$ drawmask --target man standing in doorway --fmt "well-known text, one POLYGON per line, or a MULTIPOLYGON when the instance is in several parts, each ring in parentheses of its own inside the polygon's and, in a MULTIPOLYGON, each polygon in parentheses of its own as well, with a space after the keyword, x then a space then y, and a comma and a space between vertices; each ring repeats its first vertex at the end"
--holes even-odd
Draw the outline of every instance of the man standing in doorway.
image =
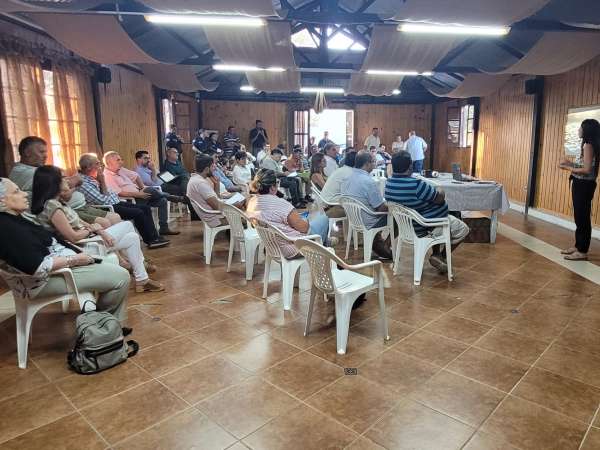
POLYGON ((377 129, 376 127, 372 129, 372 133, 365 139, 364 144, 365 149, 368 150, 373 146, 377 149, 375 150, 378 151, 381 145, 378 127, 377 129))
POLYGON ((324 131, 324 135, 322 139, 320 140, 318 144, 318 149, 321 151, 328 143, 332 143, 334 142, 329 139, 329 133, 328 131, 324 131))
POLYGON ((266 145, 268 141, 268 137, 267 132, 263 127, 263 122, 259 119, 255 121, 256 125, 250 132, 249 137, 251 147, 251 151, 253 156, 257 156, 258 152, 266 145))
POLYGON ((427 149, 427 145, 425 141, 420 137, 416 135, 416 131, 412 130, 409 133, 409 137, 405 144, 405 148, 410 154, 412 160, 413 168, 413 172, 420 173, 423 171, 423 165, 425 156, 425 152, 427 149))

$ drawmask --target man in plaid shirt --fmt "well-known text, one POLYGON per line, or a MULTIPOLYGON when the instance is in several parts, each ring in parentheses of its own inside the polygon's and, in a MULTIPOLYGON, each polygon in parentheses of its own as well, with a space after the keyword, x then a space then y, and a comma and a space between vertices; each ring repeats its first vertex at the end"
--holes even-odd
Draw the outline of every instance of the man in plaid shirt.
POLYGON ((85 197, 87 203, 91 205, 109 205, 113 206, 115 212, 119 214, 123 220, 132 220, 141 236, 144 241, 150 249, 163 247, 169 244, 169 241, 159 236, 154 223, 150 206, 144 205, 126 202, 122 202, 117 194, 107 189, 104 179, 102 168, 102 164, 95 154, 83 154, 79 161, 80 171, 82 182, 78 189, 85 197))

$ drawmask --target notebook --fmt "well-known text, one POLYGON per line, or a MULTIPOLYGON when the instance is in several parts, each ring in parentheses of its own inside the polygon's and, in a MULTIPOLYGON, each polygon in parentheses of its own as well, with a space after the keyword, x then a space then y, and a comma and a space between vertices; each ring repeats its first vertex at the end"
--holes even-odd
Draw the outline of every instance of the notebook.
POLYGON ((227 205, 232 205, 234 204, 245 200, 245 197, 239 193, 235 193, 234 195, 227 199, 224 199, 224 203, 229 204, 227 205))
POLYGON ((163 182, 168 183, 178 177, 178 175, 176 176, 171 173, 167 171, 166 171, 159 174, 158 173, 158 178, 163 181, 163 182))

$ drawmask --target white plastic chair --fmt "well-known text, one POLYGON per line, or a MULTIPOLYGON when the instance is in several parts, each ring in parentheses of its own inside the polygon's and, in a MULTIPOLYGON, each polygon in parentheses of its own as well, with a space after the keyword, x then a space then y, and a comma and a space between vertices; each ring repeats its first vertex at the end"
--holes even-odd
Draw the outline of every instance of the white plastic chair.
POLYGON ((333 295, 335 299, 336 327, 337 354, 346 354, 347 344, 352 307, 357 298, 364 293, 374 290, 378 290, 378 298, 383 335, 385 341, 389 340, 387 321, 385 310, 384 287, 381 262, 376 260, 355 265, 349 265, 331 251, 319 244, 305 239, 298 239, 295 244, 306 260, 310 268, 312 281, 311 294, 304 334, 306 337, 309 333, 310 325, 314 302, 318 290, 326 295, 333 295), (373 270, 371 278, 356 271, 371 267, 373 270), (346 270, 338 270, 338 266, 346 270))
MULTIPOLYGON (((292 238, 288 237, 275 227, 258 220, 253 220, 252 222, 266 251, 263 284, 263 291, 262 298, 266 298, 267 294, 271 263, 275 262, 279 264, 281 268, 282 282, 282 292, 281 292, 284 310, 290 310, 293 297, 293 290, 297 273, 300 267, 305 263, 305 259, 301 257, 291 259, 287 259, 281 254, 280 245, 285 242, 293 244, 298 238, 292 238)), ((320 235, 307 235, 302 238, 321 241, 320 235)))
POLYGON ((392 237, 392 253, 394 253, 393 230, 393 222, 391 221, 387 212, 376 212, 366 207, 360 202, 350 197, 340 196, 340 203, 344 209, 349 222, 347 234, 346 250, 345 259, 349 257, 349 250, 353 235, 355 239, 355 250, 357 243, 357 233, 363 233, 363 241, 364 263, 371 260, 373 242, 377 233, 381 231, 388 231, 392 237), (382 227, 372 228, 367 228, 364 223, 363 218, 363 212, 371 215, 380 216, 388 216, 388 221, 386 225, 382 227))
MULTIPOLYGON (((320 209, 324 211, 325 207, 339 206, 339 203, 331 202, 326 201, 323 197, 320 189, 311 181, 311 190, 312 194, 316 197, 316 202, 320 209)), ((347 226, 348 222, 347 217, 341 217, 339 218, 329 218, 329 234, 331 234, 331 230, 337 227, 337 223, 340 222, 342 223, 342 239, 346 239, 346 234, 347 226)))
POLYGON ((241 260, 246 266, 246 280, 252 280, 253 276, 253 270, 256 259, 260 260, 262 252, 262 248, 257 252, 257 248, 261 247, 261 242, 258 233, 252 226, 248 217, 240 210, 234 206, 223 203, 221 205, 222 212, 229 224, 230 228, 230 240, 229 253, 227 267, 227 272, 230 272, 231 263, 235 247, 239 245, 241 260), (243 222, 243 220, 247 225, 245 228, 243 222))
POLYGON ((61 295, 44 297, 38 296, 32 299, 28 297, 28 291, 24 288, 27 284, 27 279, 36 280, 31 276, 23 273, 5 263, 0 261, 0 277, 2 277, 12 291, 15 305, 18 364, 19 368, 24 369, 27 367, 27 358, 29 341, 32 321, 37 312, 46 306, 55 303, 61 302, 64 314, 68 311, 69 301, 73 298, 77 300, 81 309, 88 301, 96 303, 94 295, 89 292, 80 293, 75 283, 72 271, 67 268, 62 269, 52 272, 49 276, 61 276, 65 279, 65 283, 67 287, 67 293, 61 295))
MULTIPOLYGON (((215 236, 222 231, 229 230, 230 228, 229 224, 216 227, 209 227, 203 220, 202 223, 204 228, 203 235, 203 253, 205 257, 205 263, 210 265, 215 236)), ((208 210, 203 208, 199 203, 192 199, 190 199, 192 206, 198 215, 199 212, 206 214, 221 215, 223 212, 216 210, 208 210)))
POLYGON ((428 251, 432 246, 442 244, 445 246, 447 268, 448 270, 448 280, 452 282, 451 241, 449 218, 426 219, 414 210, 396 203, 388 202, 388 208, 390 213, 398 225, 398 229, 399 235, 396 241, 396 248, 394 259, 393 271, 394 275, 398 274, 400 269, 400 262, 402 243, 412 244, 414 251, 414 285, 420 285, 425 258, 428 251), (442 227, 444 231, 440 237, 435 237, 430 233, 423 237, 418 237, 414 229, 413 221, 425 227, 429 228, 442 227))

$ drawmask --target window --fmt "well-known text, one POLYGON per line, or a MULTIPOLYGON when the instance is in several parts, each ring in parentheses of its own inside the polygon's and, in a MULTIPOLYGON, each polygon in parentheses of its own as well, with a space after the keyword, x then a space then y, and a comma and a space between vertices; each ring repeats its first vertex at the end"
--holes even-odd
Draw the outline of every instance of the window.
POLYGON ((447 129, 448 143, 450 146, 462 148, 470 148, 473 144, 473 135, 474 111, 475 109, 473 104, 468 104, 461 107, 451 107, 447 109, 447 129))
POLYGON ((463 148, 471 147, 473 143, 473 133, 474 111, 474 105, 465 105, 461 108, 460 129, 460 139, 459 146, 463 148))
MULTIPOLYGON (((326 40, 328 49, 335 50, 365 51, 366 47, 352 38, 352 32, 346 29, 328 27, 326 31, 327 36, 326 40)), ((321 28, 315 28, 314 31, 319 34, 317 35, 305 28, 293 34, 291 39, 294 46, 300 48, 318 48, 321 40, 319 36, 321 34, 321 28)))
POLYGON ((17 150, 20 140, 29 135, 36 135, 48 141, 49 158, 48 162, 71 172, 76 169, 79 156, 84 152, 97 152, 96 131, 91 103, 91 88, 88 74, 74 70, 66 70, 61 67, 51 70, 45 70, 35 61, 24 58, 7 56, 0 58, 0 67, 2 78, 2 93, 5 107, 8 136, 13 146, 14 160, 18 162, 19 156, 17 150))
POLYGON ((291 40, 295 47, 304 48, 318 48, 318 38, 315 38, 306 28, 292 35, 291 40))
POLYGON ((294 111, 294 145, 301 145, 302 149, 306 148, 309 142, 309 111, 305 110, 294 111))

